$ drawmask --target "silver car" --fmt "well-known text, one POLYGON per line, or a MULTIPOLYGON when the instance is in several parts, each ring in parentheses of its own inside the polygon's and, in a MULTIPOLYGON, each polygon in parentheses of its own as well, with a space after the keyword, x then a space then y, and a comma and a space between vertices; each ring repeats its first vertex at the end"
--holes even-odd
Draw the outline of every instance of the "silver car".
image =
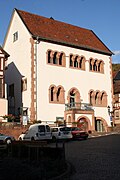
POLYGON ((69 139, 72 139, 71 129, 68 127, 53 127, 51 128, 52 136, 52 140, 54 141, 58 139, 59 140, 67 139, 65 140, 69 139))
POLYGON ((14 140, 15 142, 15 138, 12 136, 7 135, 0 133, 0 141, 4 143, 9 144, 13 142, 14 140))

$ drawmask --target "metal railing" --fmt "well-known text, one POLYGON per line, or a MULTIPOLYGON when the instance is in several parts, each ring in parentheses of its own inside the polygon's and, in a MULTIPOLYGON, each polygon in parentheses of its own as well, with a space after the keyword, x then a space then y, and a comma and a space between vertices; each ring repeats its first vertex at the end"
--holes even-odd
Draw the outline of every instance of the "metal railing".
POLYGON ((73 103, 69 103, 65 104, 65 110, 71 110, 75 109, 82 110, 92 110, 93 111, 94 110, 92 106, 88 103, 83 103, 71 102, 73 103))

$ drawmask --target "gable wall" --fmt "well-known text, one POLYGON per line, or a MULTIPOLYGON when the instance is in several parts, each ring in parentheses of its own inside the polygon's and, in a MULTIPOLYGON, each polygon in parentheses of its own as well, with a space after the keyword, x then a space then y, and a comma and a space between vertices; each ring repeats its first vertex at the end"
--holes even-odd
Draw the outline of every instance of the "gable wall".
POLYGON ((6 74, 6 81, 8 85, 14 83, 15 83, 15 97, 16 95, 15 104, 17 105, 16 107, 16 111, 19 106, 21 106, 21 86, 20 84, 22 76, 27 78, 28 87, 29 87, 27 92, 25 91, 24 90, 23 96, 25 100, 24 101, 24 106, 27 107, 29 106, 30 102, 30 96, 31 78, 31 57, 30 50, 31 52, 30 46, 31 48, 30 41, 30 35, 23 23, 16 12, 15 12, 11 21, 6 38, 4 44, 4 48, 10 55, 10 57, 8 61, 9 66, 6 74), (18 40, 14 42, 13 41, 13 34, 18 31, 18 40), (11 77, 11 73, 12 71, 12 75, 11 77))

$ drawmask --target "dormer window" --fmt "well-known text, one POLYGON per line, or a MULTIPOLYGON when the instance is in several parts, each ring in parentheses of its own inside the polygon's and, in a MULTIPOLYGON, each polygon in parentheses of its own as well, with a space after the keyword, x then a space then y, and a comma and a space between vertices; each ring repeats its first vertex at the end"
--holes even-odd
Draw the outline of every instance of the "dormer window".
POLYGON ((18 31, 14 33, 13 36, 13 42, 17 41, 18 39, 18 31))

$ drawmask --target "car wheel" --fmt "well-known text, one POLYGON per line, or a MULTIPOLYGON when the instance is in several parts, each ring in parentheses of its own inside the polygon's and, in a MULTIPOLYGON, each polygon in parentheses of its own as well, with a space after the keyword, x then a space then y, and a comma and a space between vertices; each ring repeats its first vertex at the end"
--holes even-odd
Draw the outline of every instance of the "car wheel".
POLYGON ((20 136, 19 141, 22 141, 22 138, 20 136))
POLYGON ((12 142, 13 141, 9 138, 5 140, 6 144, 11 144, 12 142))
POLYGON ((34 137, 31 137, 31 141, 35 141, 34 137))
POLYGON ((53 143, 54 142, 56 142, 56 137, 54 135, 52 138, 53 143))

